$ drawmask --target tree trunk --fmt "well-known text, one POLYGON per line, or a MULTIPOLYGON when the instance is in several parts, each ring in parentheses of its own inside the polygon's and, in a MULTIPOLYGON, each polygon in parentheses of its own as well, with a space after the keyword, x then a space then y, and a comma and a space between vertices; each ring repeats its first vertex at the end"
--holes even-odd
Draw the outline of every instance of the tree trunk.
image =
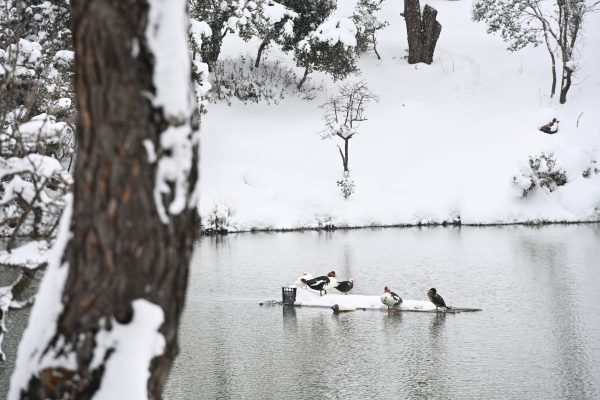
POLYGON ((305 68, 305 70, 302 78, 300 82, 298 83, 297 88, 299 90, 301 89, 307 78, 309 73, 309 64, 307 64, 305 68))
POLYGON ((561 105, 562 104, 566 103, 567 99, 567 94, 571 86, 572 80, 572 76, 573 70, 566 66, 563 66, 563 72, 561 82, 561 88, 559 101, 561 105))
MULTIPOLYGON (((226 34, 221 35, 217 34, 213 34, 208 38, 204 39, 202 43, 201 50, 202 61, 206 63, 209 68, 209 72, 214 72, 220 53, 222 42, 226 34)), ((219 32, 218 28, 217 30, 213 30, 213 32, 219 32)))
POLYGON ((408 64, 414 64, 420 62, 421 58, 421 13, 419 0, 404 0, 404 15, 406 24, 408 44, 408 64))
POLYGON ((413 64, 421 62, 431 64, 433 60, 433 56, 436 44, 441 32, 442 26, 436 19, 438 11, 426 4, 423 11, 423 16, 421 19, 420 5, 419 0, 404 0, 404 7, 405 5, 404 15, 406 23, 409 52, 408 59, 408 63, 413 64))
POLYGON ((550 41, 546 25, 543 26, 544 30, 544 37, 547 49, 551 59, 552 86, 551 87, 551 97, 554 97, 556 90, 557 77, 556 76, 556 61, 554 53, 550 45, 550 41))
POLYGON ((264 40, 260 45, 258 51, 255 63, 255 68, 258 68, 260 64, 261 57, 264 50, 268 45, 269 44, 269 40, 264 40))
POLYGON ((191 71, 186 39, 186 0, 159 2, 140 0, 72 0, 76 76, 75 80, 79 111, 78 147, 72 208, 68 207, 57 242, 55 258, 50 260, 28 328, 22 340, 9 394, 9 399, 92 399, 98 392, 109 398, 140 398, 159 399, 177 350, 177 329, 184 302, 190 258, 199 227, 195 189, 198 176, 197 117, 191 83, 191 71), (139 351, 134 358, 128 352, 132 346, 139 351), (169 81, 160 80, 168 73, 169 81), (108 379, 112 385, 102 385, 108 379))
POLYGON ((345 146, 344 150, 345 154, 344 161, 344 171, 345 173, 349 172, 349 166, 348 168, 349 162, 349 138, 347 139, 345 139, 345 146))
POLYGON ((374 33, 373 31, 372 36, 373 49, 379 61, 380 60, 381 60, 380 54, 378 52, 376 46, 376 42, 375 31, 374 33))

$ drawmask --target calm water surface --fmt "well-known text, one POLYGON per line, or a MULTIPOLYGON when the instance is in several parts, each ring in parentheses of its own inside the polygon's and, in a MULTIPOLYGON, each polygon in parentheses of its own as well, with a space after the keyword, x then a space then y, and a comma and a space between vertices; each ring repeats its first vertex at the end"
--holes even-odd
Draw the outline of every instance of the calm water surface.
POLYGON ((393 229, 323 233, 243 234, 201 239, 193 264, 187 304, 180 333, 181 350, 166 391, 166 399, 595 399, 600 399, 600 225, 538 227, 393 229), (280 286, 294 281, 304 271, 320 274, 335 269, 342 278, 356 278, 355 294, 379 294, 386 285, 405 298, 425 299, 425 290, 434 285, 450 305, 482 308, 483 312, 444 316, 424 313, 399 313, 393 316, 381 311, 361 311, 334 316, 329 309, 261 307, 257 304, 267 299, 280 299, 280 286))

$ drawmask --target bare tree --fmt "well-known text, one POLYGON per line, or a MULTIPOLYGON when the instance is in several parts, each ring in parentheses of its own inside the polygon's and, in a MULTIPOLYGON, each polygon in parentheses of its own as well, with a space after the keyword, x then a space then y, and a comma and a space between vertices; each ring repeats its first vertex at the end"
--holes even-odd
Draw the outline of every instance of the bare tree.
POLYGON ((324 117, 326 128, 321 135, 323 139, 327 139, 336 136, 343 140, 344 144, 344 149, 337 145, 342 161, 344 173, 349 173, 349 142, 358 132, 357 130, 361 122, 367 121, 366 111, 366 107, 370 101, 377 101, 380 99, 369 89, 364 81, 359 82, 351 84, 351 83, 346 84, 341 87, 338 96, 330 98, 321 106, 325 111, 324 117))
POLYGON ((499 33, 504 40, 509 43, 508 51, 517 51, 531 44, 536 46, 544 42, 550 58, 552 79, 551 90, 551 98, 556 94, 557 78, 556 66, 558 57, 562 66, 559 102, 563 105, 567 99, 567 95, 572 83, 572 77, 576 70, 577 64, 575 57, 575 50, 582 32, 585 15, 598 10, 600 1, 594 0, 480 0, 474 4, 473 13, 473 20, 488 23, 488 33, 499 33))
POLYGON ((177 328, 183 307, 190 259, 199 224, 197 208, 198 152, 198 114, 194 99, 187 36, 186 1, 120 0, 72 0, 73 33, 76 56, 76 92, 80 110, 77 133, 79 148, 76 164, 72 206, 67 206, 59 231, 59 235, 19 350, 16 369, 11 382, 9 399, 108 398, 140 398, 159 399, 177 350, 177 328))

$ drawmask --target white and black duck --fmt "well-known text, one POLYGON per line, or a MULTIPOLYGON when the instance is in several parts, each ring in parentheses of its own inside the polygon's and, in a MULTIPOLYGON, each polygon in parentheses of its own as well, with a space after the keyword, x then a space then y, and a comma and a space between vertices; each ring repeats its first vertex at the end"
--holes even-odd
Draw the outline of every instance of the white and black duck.
POLYGON ((395 307, 399 306, 402 302, 402 298, 400 296, 393 292, 386 286, 384 289, 384 293, 381 296, 381 302, 388 307, 388 311, 395 307))
POLYGON ((321 296, 324 294, 327 294, 327 290, 336 287, 338 283, 336 277, 335 271, 331 271, 325 276, 321 276, 311 279, 301 278, 301 282, 307 285, 311 289, 319 291, 321 296))

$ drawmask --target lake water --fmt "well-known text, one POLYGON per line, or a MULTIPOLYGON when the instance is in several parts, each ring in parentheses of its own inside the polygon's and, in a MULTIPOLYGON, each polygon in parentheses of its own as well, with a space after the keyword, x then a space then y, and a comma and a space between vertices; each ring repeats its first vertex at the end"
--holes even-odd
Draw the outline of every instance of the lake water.
MULTIPOLYGON (((437 228, 374 229, 328 232, 258 233, 201 238, 194 258, 186 307, 180 332, 180 351, 165 393, 165 399, 565 399, 600 399, 600 225, 581 225, 437 228), (358 282, 352 294, 378 295, 386 285, 406 299, 426 299, 425 290, 435 286, 450 306, 483 308, 481 312, 452 315, 377 311, 359 311, 335 315, 329 309, 259 306, 259 302, 281 298, 281 286, 294 282, 303 271, 321 274, 334 269, 342 279, 353 277, 358 282)), ((26 313, 12 313, 5 347, 10 362, 0 365, 0 398, 4 398, 16 344, 15 334, 22 328, 26 313)))
POLYGON ((240 234, 201 240, 193 264, 187 305, 181 328, 181 355, 177 360, 165 395, 166 399, 518 399, 599 399, 600 391, 600 225, 571 225, 567 226, 476 228, 374 229, 320 233, 316 232, 240 234), (452 315, 421 313, 398 313, 390 315, 384 311, 360 311, 335 315, 329 309, 261 307, 257 304, 267 299, 280 299, 281 286, 292 282, 305 270, 319 275, 334 269, 342 279, 353 277, 358 281, 353 294, 379 294, 386 285, 406 299, 426 299, 425 290, 435 286, 450 305, 482 308, 483 312, 452 315))

